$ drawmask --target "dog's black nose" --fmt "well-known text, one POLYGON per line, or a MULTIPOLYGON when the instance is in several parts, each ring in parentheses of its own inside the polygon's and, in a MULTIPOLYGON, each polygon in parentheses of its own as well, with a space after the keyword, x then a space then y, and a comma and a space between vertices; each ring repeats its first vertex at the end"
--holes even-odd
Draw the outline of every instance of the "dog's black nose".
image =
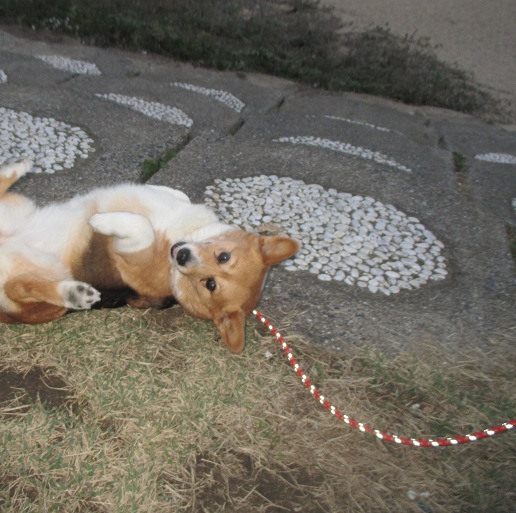
POLYGON ((191 256, 191 251, 190 249, 186 247, 181 247, 177 252, 176 257, 176 261, 179 265, 183 266, 187 263, 191 256))

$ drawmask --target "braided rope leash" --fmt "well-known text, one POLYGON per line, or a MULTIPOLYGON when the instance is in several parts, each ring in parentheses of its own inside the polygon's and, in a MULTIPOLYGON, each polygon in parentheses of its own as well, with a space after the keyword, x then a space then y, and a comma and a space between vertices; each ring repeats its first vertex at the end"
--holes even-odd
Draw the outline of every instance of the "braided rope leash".
POLYGON ((418 439, 403 437, 382 432, 356 420, 343 413, 330 403, 311 382, 311 381, 300 367, 290 348, 281 334, 260 312, 254 310, 253 313, 276 338, 287 358, 291 366, 304 385, 309 391, 328 411, 339 419, 354 428, 358 429, 362 432, 373 435, 382 440, 410 446, 421 447, 440 447, 453 446, 483 439, 507 432, 516 427, 516 419, 509 421, 497 426, 470 434, 454 437, 431 439, 418 439))

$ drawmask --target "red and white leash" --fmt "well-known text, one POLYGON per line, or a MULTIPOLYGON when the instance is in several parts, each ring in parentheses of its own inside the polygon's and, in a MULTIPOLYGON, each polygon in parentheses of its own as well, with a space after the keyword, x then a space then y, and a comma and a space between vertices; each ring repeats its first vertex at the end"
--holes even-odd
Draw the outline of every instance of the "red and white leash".
POLYGON ((304 385, 310 392, 328 411, 347 424, 365 433, 368 433, 388 442, 418 447, 440 447, 453 446, 483 439, 507 432, 516 427, 516 419, 510 421, 494 427, 462 436, 454 437, 431 439, 418 439, 403 437, 382 432, 356 420, 343 413, 330 403, 318 390, 300 367, 290 348, 285 341, 283 337, 260 312, 254 310, 253 313, 268 329, 276 338, 288 359, 291 366, 304 385))

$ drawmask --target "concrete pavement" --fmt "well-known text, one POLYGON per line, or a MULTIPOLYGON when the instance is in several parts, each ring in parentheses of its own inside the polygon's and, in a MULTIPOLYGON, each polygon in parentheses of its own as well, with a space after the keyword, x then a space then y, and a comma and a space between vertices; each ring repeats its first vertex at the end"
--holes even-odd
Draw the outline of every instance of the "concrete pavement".
POLYGON ((15 187, 41 203, 63 199, 97 186, 142 179, 141 164, 172 149, 178 154, 147 181, 181 189, 198 202, 207 201, 229 221, 252 227, 269 221, 300 238, 305 251, 295 260, 273 270, 259 308, 276 320, 289 319, 289 331, 303 334, 308 341, 340 350, 357 343, 397 351, 430 344, 448 351, 514 351, 515 265, 509 250, 508 225, 516 226, 516 134, 465 115, 438 109, 410 107, 382 99, 350 94, 330 94, 269 76, 218 72, 194 67, 155 56, 88 47, 61 37, 41 41, 0 31, 0 161, 9 154, 33 152, 40 173, 31 173, 15 187))

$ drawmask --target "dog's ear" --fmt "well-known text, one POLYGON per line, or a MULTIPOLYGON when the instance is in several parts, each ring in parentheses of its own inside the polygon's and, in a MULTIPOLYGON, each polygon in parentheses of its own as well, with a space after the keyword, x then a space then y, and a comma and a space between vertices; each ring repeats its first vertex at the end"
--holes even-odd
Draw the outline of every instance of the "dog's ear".
POLYGON ((214 320, 215 324, 219 330, 221 336, 228 349, 233 353, 238 354, 242 352, 245 344, 245 313, 240 309, 239 311, 225 314, 221 317, 214 320))
POLYGON ((299 243, 291 238, 283 236, 260 236, 260 245, 265 266, 272 266, 295 255, 299 249, 299 243))

